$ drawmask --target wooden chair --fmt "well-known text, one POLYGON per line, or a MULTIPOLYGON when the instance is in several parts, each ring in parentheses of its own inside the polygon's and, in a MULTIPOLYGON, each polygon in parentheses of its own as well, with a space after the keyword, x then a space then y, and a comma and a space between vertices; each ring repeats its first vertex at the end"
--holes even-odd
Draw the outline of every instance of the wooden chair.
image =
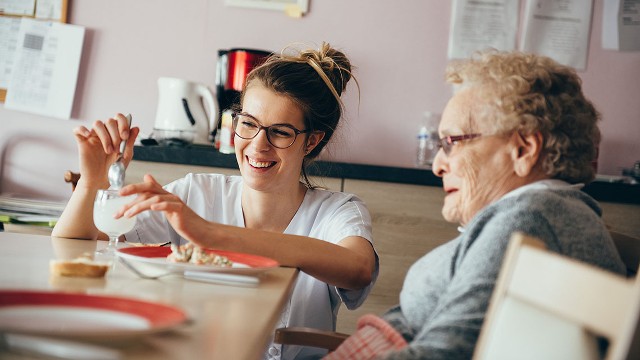
POLYGON ((546 250, 540 241, 515 233, 506 254, 474 355, 474 360, 531 359, 601 359, 598 337, 604 337, 608 343, 604 359, 640 359, 639 321, 640 317, 640 281, 621 277, 601 269, 546 250))
POLYGON ((291 327, 289 328, 279 328, 275 330, 274 338, 274 342, 282 344, 317 347, 333 351, 350 335, 342 333, 327 331, 304 327, 291 327))
POLYGON ((80 174, 67 170, 64 175, 64 178, 65 182, 70 183, 72 187, 72 191, 74 191, 76 187, 77 183, 80 178, 80 174))

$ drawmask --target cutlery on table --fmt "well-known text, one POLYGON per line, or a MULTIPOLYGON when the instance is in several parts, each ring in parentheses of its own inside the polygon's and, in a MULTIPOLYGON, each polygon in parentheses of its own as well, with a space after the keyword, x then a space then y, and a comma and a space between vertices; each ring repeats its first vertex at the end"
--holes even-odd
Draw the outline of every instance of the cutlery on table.
POLYGON ((225 285, 252 287, 259 285, 260 279, 255 276, 220 273, 201 271, 193 271, 171 270, 165 272, 157 275, 149 275, 144 273, 124 258, 123 257, 119 257, 120 262, 126 267, 141 278, 154 280, 163 277, 171 275, 183 275, 185 279, 203 282, 225 285))
POLYGON ((184 278, 190 280, 219 284, 249 287, 255 287, 259 285, 260 279, 255 276, 240 275, 197 271, 184 271, 184 278))
POLYGON ((181 273, 182 272, 176 271, 172 271, 170 270, 166 272, 156 275, 149 275, 142 272, 132 264, 130 262, 126 260, 122 257, 118 257, 120 261, 123 265, 134 273, 141 278, 146 279, 154 280, 163 277, 171 275, 177 275, 181 273))

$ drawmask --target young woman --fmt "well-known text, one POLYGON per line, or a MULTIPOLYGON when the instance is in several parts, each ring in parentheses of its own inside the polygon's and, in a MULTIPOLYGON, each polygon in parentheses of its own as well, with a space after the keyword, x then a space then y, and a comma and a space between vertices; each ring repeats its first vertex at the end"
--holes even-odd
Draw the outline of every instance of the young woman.
MULTIPOLYGON (((306 326, 333 331, 340 302, 352 309, 358 307, 366 298, 378 275, 378 260, 372 245, 371 218, 363 202, 354 195, 313 188, 308 180, 305 169, 330 140, 342 115, 341 95, 352 76, 350 62, 344 54, 324 43, 319 50, 305 50, 293 55, 274 55, 250 73, 237 111, 234 115, 235 151, 242 177, 213 174, 190 174, 163 187, 147 174, 142 183, 125 186, 121 191, 122 195, 138 194, 136 199, 117 215, 128 217, 137 216, 136 228, 124 236, 129 241, 147 243, 179 239, 181 243, 190 242, 203 247, 256 254, 272 258, 285 266, 298 267, 301 271, 291 299, 277 326, 306 326)), ((93 225, 91 211, 96 190, 107 187, 107 169, 115 159, 120 142, 128 138, 124 161, 130 161, 138 128, 129 128, 123 115, 119 115, 104 122, 97 120, 91 130, 81 126, 74 131, 79 146, 81 179, 53 232, 54 236, 95 239, 103 236, 93 225)), ((271 344, 265 356, 286 359, 323 355, 320 349, 271 344)))

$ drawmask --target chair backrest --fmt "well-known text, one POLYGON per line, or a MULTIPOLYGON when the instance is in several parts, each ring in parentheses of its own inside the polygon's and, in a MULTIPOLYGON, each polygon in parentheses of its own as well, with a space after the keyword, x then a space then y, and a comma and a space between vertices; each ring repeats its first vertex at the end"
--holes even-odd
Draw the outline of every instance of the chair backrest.
POLYGON ((637 275, 638 268, 640 264, 640 239, 616 231, 610 230, 610 234, 623 261, 627 269, 627 275, 631 277, 637 275))
POLYGON ((605 359, 639 359, 639 354, 640 282, 620 276, 590 265, 546 250, 542 242, 519 233, 515 233, 509 244, 477 345, 474 355, 474 359, 601 359, 598 343, 598 337, 605 337, 609 342, 605 359))

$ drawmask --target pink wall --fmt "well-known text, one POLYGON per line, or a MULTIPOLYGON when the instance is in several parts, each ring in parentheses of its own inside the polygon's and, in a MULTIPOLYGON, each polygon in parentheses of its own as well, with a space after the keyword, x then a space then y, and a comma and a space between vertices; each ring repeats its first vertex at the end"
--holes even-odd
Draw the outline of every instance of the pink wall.
MULTIPOLYGON (((159 0, 71 0, 70 22, 87 27, 87 31, 74 108, 71 121, 49 118, 0 108, 1 192, 14 192, 66 198, 70 189, 62 180, 63 171, 77 168, 77 154, 71 130, 76 126, 89 124, 118 112, 132 112, 137 125, 147 134, 152 131, 157 103, 157 77, 172 76, 202 82, 214 88, 217 49, 244 47, 278 50, 289 43, 302 42, 316 45, 325 40, 346 52, 357 67, 356 74, 361 86, 360 101, 354 84, 349 88, 345 98, 348 110, 343 124, 327 157, 337 161, 407 167, 414 166, 415 135, 422 113, 426 110, 441 111, 451 93, 443 78, 446 59, 450 12, 450 1, 405 0, 401 1, 330 0, 312 1, 310 13, 301 19, 293 19, 274 11, 226 7, 223 0, 197 0, 181 1, 159 0)), ((585 91, 603 113, 602 142, 598 169, 604 174, 620 174, 623 167, 630 167, 640 156, 640 52, 616 52, 601 49, 602 0, 596 0, 587 70, 582 73, 585 91)))

